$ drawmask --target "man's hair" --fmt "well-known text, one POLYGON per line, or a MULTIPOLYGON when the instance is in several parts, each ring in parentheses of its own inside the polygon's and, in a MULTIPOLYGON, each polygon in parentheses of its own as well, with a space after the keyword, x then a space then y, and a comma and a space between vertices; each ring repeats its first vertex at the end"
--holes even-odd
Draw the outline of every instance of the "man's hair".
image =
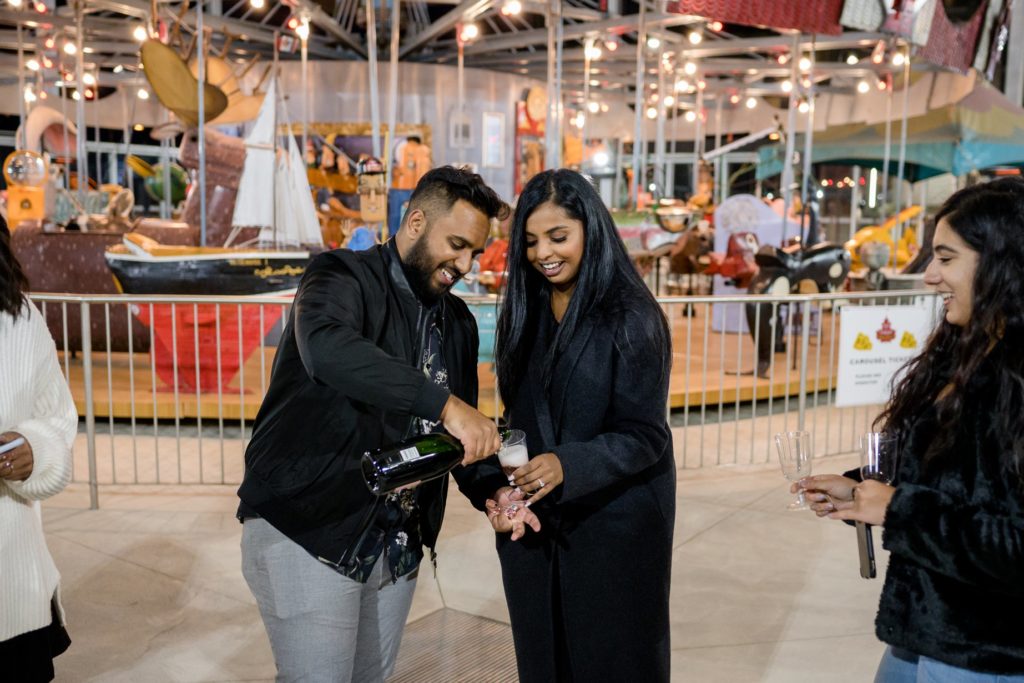
POLYGON ((494 190, 485 183, 481 176, 463 168, 457 168, 449 165, 432 169, 423 175, 410 198, 407 215, 415 209, 420 209, 427 216, 448 213, 459 200, 465 201, 491 219, 496 218, 501 220, 508 216, 510 209, 494 190))

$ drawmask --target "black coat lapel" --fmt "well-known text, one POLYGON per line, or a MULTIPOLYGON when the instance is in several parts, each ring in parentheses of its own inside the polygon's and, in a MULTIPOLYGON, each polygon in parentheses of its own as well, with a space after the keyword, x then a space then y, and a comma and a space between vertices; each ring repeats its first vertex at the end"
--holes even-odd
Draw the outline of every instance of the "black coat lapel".
POLYGON ((538 453, 551 451, 557 444, 556 434, 553 426, 549 401, 544 388, 542 369, 544 365, 547 346, 538 340, 550 339, 550 329, 547 315, 541 317, 528 366, 529 377, 532 387, 532 398, 539 432, 543 441, 542 449, 530 449, 538 453))
MULTIPOLYGON (((589 316, 582 320, 564 353, 557 359, 552 378, 550 405, 551 415, 554 422, 556 435, 560 435, 560 427, 568 398, 572 392, 570 383, 585 348, 594 330, 595 326, 593 317, 589 316)), ((599 370, 605 372, 606 367, 599 370)))

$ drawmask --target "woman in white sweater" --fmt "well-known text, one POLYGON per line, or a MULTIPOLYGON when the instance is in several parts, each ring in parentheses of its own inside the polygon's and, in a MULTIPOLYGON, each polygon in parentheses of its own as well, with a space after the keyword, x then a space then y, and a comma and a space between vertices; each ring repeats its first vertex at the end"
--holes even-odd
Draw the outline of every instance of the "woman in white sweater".
POLYGON ((64 627, 58 592, 59 575, 44 540, 39 501, 60 492, 71 478, 71 448, 77 429, 77 414, 68 387, 60 371, 55 346, 40 312, 26 298, 27 282, 10 249, 10 238, 6 227, 0 219, 0 449, 21 439, 23 443, 0 454, 0 661, 5 669, 0 678, 22 682, 50 681, 54 678, 53 659, 71 644, 64 627))

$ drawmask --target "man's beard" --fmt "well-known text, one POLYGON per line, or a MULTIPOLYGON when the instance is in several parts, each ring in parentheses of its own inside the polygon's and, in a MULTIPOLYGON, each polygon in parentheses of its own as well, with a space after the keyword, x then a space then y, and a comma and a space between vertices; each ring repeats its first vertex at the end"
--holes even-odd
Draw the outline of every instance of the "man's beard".
MULTIPOLYGON (((450 287, 438 287, 434 280, 434 276, 438 269, 427 247, 426 239, 420 239, 412 245, 402 263, 404 272, 411 287, 418 297, 426 304, 432 305, 438 301, 449 291, 450 287)), ((462 275, 459 270, 452 265, 441 264, 455 275, 457 281, 462 275)))

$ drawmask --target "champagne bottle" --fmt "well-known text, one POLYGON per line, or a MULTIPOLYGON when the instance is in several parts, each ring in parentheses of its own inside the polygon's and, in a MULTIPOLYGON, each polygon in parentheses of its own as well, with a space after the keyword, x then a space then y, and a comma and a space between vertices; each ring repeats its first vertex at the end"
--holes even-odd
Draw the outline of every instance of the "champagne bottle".
POLYGON ((461 462, 464 456, 464 449, 458 440, 444 433, 433 433, 412 438, 364 453, 361 463, 362 474, 369 489, 374 495, 384 495, 404 486, 417 482, 424 482, 445 475, 461 462))

